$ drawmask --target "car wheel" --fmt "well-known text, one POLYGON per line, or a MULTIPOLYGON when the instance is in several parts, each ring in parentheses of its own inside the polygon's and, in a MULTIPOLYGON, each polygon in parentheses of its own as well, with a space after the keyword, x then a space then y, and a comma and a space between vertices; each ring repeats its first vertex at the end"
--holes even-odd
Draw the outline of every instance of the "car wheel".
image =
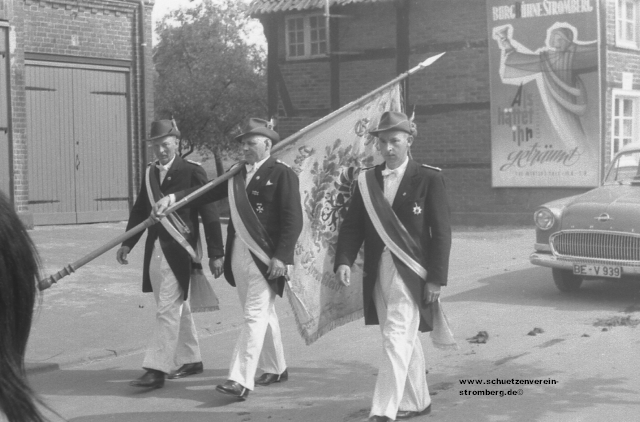
POLYGON ((552 273, 555 284, 560 291, 565 292, 570 292, 577 291, 580 287, 582 283, 583 279, 581 277, 574 274, 570 270, 552 269, 552 273))

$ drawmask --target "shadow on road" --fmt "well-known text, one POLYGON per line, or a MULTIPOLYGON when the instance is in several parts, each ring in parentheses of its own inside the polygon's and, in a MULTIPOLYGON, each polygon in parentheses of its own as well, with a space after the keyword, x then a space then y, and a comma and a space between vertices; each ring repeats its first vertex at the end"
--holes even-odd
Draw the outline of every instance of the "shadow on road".
POLYGON ((560 292, 555 286, 549 269, 535 267, 528 269, 508 272, 495 276, 484 278, 476 282, 483 285, 445 298, 445 302, 460 302, 467 301, 529 306, 552 307, 559 310, 577 311, 594 310, 610 310, 615 307, 622 311, 640 303, 640 283, 634 280, 625 279, 614 281, 599 279, 584 281, 582 287, 577 292, 567 293, 560 292))
POLYGON ((54 410, 64 409, 62 415, 70 421, 172 421, 263 421, 267 422, 284 421, 362 421, 368 417, 370 395, 374 385, 376 369, 371 365, 355 361, 342 360, 330 362, 323 368, 289 367, 290 377, 288 382, 264 387, 257 386, 246 401, 239 401, 215 392, 215 385, 225 382, 227 370, 206 370, 202 374, 179 380, 166 380, 164 388, 152 390, 139 389, 128 385, 129 381, 141 375, 143 371, 112 368, 100 370, 65 370, 43 377, 34 377, 32 383, 34 388, 54 410), (72 400, 80 404, 70 406, 72 400), (331 415, 327 420, 324 415, 331 415))

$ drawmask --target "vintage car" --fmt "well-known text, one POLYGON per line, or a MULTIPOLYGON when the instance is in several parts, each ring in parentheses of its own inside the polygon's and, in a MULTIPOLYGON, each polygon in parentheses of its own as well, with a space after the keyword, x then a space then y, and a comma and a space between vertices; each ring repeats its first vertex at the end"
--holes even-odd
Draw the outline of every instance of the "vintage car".
POLYGON ((569 292, 579 289, 584 279, 597 278, 607 278, 618 279, 624 276, 640 276, 640 144, 628 144, 615 157, 606 173, 602 186, 581 194, 546 203, 535 211, 536 237, 535 252, 530 255, 530 263, 551 268, 554 281, 560 291, 569 292))

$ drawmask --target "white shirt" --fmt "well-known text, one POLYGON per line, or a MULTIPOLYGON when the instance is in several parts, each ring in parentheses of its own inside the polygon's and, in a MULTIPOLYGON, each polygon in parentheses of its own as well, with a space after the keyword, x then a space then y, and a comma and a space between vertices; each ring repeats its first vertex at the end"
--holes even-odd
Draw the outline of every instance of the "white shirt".
POLYGON ((156 166, 159 170, 160 185, 161 184, 162 184, 167 173, 175 159, 175 154, 174 157, 165 165, 161 164, 158 160, 158 162, 156 166))
POLYGON ((386 168, 382 170, 383 179, 384 183, 384 195, 389 204, 393 204, 393 202, 405 172, 408 164, 408 156, 403 163, 397 168, 393 170, 386 168))
POLYGON ((268 155, 267 157, 260 161, 252 165, 250 164, 246 164, 247 176, 246 174, 245 186, 248 186, 253 176, 269 157, 268 155))

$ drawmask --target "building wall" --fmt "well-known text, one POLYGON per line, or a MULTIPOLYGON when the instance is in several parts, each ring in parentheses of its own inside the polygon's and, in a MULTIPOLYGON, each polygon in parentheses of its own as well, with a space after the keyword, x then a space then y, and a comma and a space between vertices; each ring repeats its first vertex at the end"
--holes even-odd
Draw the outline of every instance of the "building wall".
POLYGON ((411 56, 411 67, 433 54, 445 51, 445 55, 430 68, 411 76, 409 104, 428 106, 422 114, 418 111, 416 120, 419 133, 413 148, 416 160, 442 167, 446 177, 454 222, 461 224, 532 224, 532 212, 542 203, 582 192, 586 189, 564 188, 491 188, 491 144, 488 36, 486 17, 486 1, 451 0, 415 1, 411 2, 410 39, 412 50, 423 52, 411 56))
POLYGON ((607 164, 611 156, 613 93, 614 89, 620 90, 623 89, 623 73, 630 73, 634 76, 631 89, 625 89, 628 91, 636 91, 635 95, 640 96, 640 51, 627 49, 616 46, 615 37, 615 0, 605 0, 606 6, 606 16, 606 48, 605 69, 606 80, 604 84, 605 96, 605 102, 604 106, 605 113, 606 129, 604 135, 604 159, 607 164))
MULTIPOLYGON (((485 0, 410 0, 410 36, 411 52, 409 68, 430 56, 445 51, 445 55, 431 67, 410 77, 407 111, 410 115, 415 105, 418 134, 412 150, 416 161, 442 167, 447 181, 454 221, 458 224, 533 224, 532 212, 544 202, 584 192, 585 188, 491 188, 491 141, 488 37, 485 0)), ((396 9, 393 1, 371 4, 345 6, 331 12, 350 17, 338 19, 340 60, 340 104, 344 105, 396 77, 396 9)), ((292 101, 299 114, 303 114, 307 103, 295 101, 305 95, 305 85, 299 81, 309 77, 303 69, 312 63, 317 84, 313 89, 330 93, 330 80, 316 76, 319 70, 329 72, 329 59, 316 59, 312 61, 286 61, 284 32, 279 33, 280 65, 292 101)), ((611 88, 617 86, 621 65, 616 61, 625 62, 624 68, 634 72, 640 63, 637 53, 631 61, 628 52, 620 53, 611 51, 607 55, 607 92, 606 101, 610 102, 611 88)), ((608 43, 612 42, 614 21, 613 8, 616 0, 606 0, 606 23, 608 43)), ((297 129, 295 120, 281 117, 279 129, 291 133, 297 129)), ((314 106, 330 107, 330 99, 324 94, 314 106)), ((605 110, 611 111, 608 103, 605 110)))
POLYGON ((24 64, 24 11, 21 2, 14 0, 5 0, 3 3, 6 7, 3 19, 9 23, 10 76, 11 116, 12 157, 13 171, 13 201, 16 210, 29 228, 33 225, 32 219, 28 211, 28 175, 26 123, 25 69, 24 64))
POLYGON ((151 16, 153 0, 145 0, 144 33, 148 49, 141 45, 139 34, 139 2, 123 0, 80 0, 76 1, 54 0, 3 0, 0 9, 0 20, 6 21, 10 27, 11 77, 11 107, 13 158, 13 201, 16 209, 28 226, 33 224, 29 211, 28 162, 28 140, 26 135, 25 54, 56 55, 60 59, 76 60, 80 62, 95 60, 125 60, 130 62, 131 121, 130 136, 132 140, 130 157, 132 172, 130 191, 132 198, 138 192, 143 156, 139 140, 144 138, 144 132, 153 116, 152 54, 150 49, 152 28, 151 16), (144 54, 146 71, 144 76, 146 89, 146 115, 142 117, 141 96, 141 84, 143 77, 140 71, 140 54, 144 54))

